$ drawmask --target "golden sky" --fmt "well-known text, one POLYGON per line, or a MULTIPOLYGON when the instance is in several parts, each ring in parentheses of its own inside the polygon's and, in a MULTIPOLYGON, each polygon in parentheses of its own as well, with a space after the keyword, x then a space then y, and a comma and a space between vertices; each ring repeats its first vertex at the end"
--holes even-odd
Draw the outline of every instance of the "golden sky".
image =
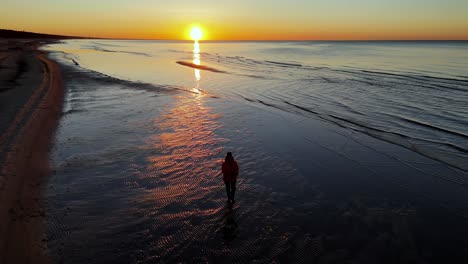
POLYGON ((353 40, 448 39, 468 39, 468 1, 464 0, 303 0, 249 0, 226 1, 202 0, 197 1, 179 0, 116 0, 110 1, 80 0, 43 0, 39 1, 25 0, 3 0, 0 12, 0 28, 56 34, 95 37, 150 39, 189 39, 188 29, 193 25, 199 25, 204 31, 203 39, 214 40, 353 40))

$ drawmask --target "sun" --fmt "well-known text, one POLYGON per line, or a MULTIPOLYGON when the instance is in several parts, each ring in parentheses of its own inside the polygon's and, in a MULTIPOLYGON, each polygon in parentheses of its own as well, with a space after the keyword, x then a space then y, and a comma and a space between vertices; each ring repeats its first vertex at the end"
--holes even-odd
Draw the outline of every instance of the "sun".
POLYGON ((198 27, 192 27, 190 31, 190 35, 192 39, 193 40, 197 41, 201 39, 203 35, 203 34, 202 30, 198 27))

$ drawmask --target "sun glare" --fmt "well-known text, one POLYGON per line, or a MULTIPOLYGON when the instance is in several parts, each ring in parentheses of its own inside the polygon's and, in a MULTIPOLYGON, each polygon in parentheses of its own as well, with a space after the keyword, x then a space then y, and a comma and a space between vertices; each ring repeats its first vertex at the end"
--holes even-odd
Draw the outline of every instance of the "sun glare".
POLYGON ((201 40, 203 34, 201 29, 198 27, 193 27, 190 31, 190 35, 192 39, 196 41, 201 40))

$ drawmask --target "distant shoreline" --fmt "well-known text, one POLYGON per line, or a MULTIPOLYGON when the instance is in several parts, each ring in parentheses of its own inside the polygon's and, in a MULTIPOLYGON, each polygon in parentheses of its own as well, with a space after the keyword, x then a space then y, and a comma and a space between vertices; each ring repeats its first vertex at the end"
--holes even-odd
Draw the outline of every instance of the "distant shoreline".
POLYGON ((68 36, 58 35, 39 33, 23 31, 10 30, 6 29, 0 29, 0 40, 1 38, 12 39, 85 39, 83 38, 89 39, 88 37, 68 36))

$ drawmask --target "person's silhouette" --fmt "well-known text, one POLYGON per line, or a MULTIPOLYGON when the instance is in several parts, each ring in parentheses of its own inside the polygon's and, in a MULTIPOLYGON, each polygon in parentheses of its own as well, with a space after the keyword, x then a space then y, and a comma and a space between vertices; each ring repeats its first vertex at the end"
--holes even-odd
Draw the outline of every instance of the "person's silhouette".
POLYGON ((228 198, 228 203, 235 203, 234 197, 235 197, 236 186, 237 176, 238 178, 239 168, 237 163, 234 159, 231 152, 228 152, 225 158, 225 160, 222 166, 223 179, 226 187, 226 190, 228 198))

